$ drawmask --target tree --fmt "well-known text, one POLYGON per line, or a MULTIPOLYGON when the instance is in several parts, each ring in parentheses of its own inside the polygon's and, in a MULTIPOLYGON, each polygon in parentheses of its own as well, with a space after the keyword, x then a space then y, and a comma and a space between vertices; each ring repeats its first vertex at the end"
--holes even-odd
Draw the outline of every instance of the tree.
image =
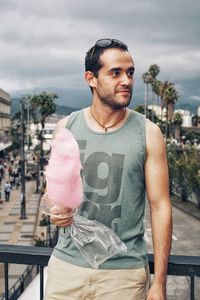
POLYGON ((159 65, 154 64, 150 65, 150 66, 148 71, 152 78, 155 79, 156 79, 157 76, 160 72, 160 67, 158 66, 159 65))
POLYGON ((192 146, 188 148, 188 166, 189 164, 188 173, 188 178, 190 182, 191 188, 192 186, 192 191, 196 194, 198 207, 200 208, 200 162, 199 158, 200 154, 199 150, 196 147, 192 146))
POLYGON ((169 84, 164 93, 164 99, 165 105, 167 109, 167 120, 172 121, 174 112, 175 103, 178 99, 180 97, 178 91, 177 92, 175 88, 173 83, 169 84))
POLYGON ((43 149, 44 133, 45 121, 48 116, 52 114, 56 111, 56 104, 53 102, 58 98, 57 94, 53 93, 48 93, 44 92, 38 95, 27 96, 30 101, 30 111, 31 117, 32 117, 35 124, 40 124, 42 129, 38 129, 38 138, 40 141, 40 166, 42 171, 43 171, 44 163, 44 154, 43 149))
POLYGON ((192 117, 192 126, 198 126, 200 123, 200 116, 196 115, 195 115, 193 116, 192 117))
POLYGON ((152 80, 152 77, 149 72, 145 72, 142 76, 144 84, 145 84, 145 96, 144 101, 145 99, 144 108, 145 116, 147 115, 148 101, 148 87, 152 80))
MULTIPOLYGON (((152 84, 152 89, 155 94, 158 98, 158 100, 160 100, 161 92, 160 93, 162 82, 159 80, 155 79, 154 81, 153 79, 151 86, 152 84)), ((160 102, 160 101, 157 102, 159 106, 160 102)))
MULTIPOLYGON (((151 65, 150 66, 148 72, 149 73, 151 77, 151 81, 150 84, 151 82, 152 92, 152 103, 153 111, 154 109, 156 94, 155 89, 156 91, 156 83, 157 79, 156 78, 160 71, 160 69, 158 65, 154 64, 153 64, 151 65)), ((151 116, 153 117, 152 121, 154 121, 154 115, 151 116)))
POLYGON ((188 163, 188 156, 186 150, 181 148, 176 147, 176 145, 170 144, 169 144, 167 149, 168 163, 169 169, 170 187, 170 191, 171 193, 175 192, 179 194, 180 194, 181 198, 183 201, 187 201, 192 189, 191 186, 188 175, 189 164, 188 163))
POLYGON ((136 111, 142 114, 145 114, 145 110, 144 105, 138 104, 140 105, 138 105, 133 109, 136 111))
POLYGON ((173 118, 175 103, 178 99, 179 98, 179 94, 176 90, 173 83, 171 83, 167 81, 166 81, 160 85, 160 92, 161 102, 161 106, 162 110, 165 106, 166 110, 166 128, 165 133, 167 139, 168 135, 171 135, 172 120, 173 118))
MULTIPOLYGON (((157 116, 156 116, 154 111, 151 109, 147 109, 146 112, 146 117, 151 120, 154 120, 155 124, 156 123, 160 121, 157 116)), ((134 109, 136 111, 142 114, 145 114, 145 110, 144 105, 139 105, 141 104, 137 105, 134 109)))
POLYGON ((183 119, 181 114, 179 113, 175 113, 174 116, 173 120, 174 134, 175 139, 180 140, 180 129, 183 122, 183 119))

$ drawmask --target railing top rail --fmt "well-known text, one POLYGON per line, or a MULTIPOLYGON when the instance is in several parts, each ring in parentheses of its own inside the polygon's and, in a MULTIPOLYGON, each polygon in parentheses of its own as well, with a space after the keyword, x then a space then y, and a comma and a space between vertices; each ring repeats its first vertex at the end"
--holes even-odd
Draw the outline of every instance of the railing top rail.
POLYGON ((1 245, 0 246, 0 262, 5 263, 23 264, 32 265, 37 265, 46 266, 48 262, 50 256, 53 250, 53 248, 44 247, 40 247, 28 246, 3 244, 1 245))
MULTIPOLYGON (((49 258, 54 248, 43 247, 25 246, 18 245, 0 244, 0 263, 8 263, 21 264, 34 265, 47 266, 49 258)), ((200 276, 200 256, 187 256, 171 255, 169 260, 168 267, 168 275, 187 276, 200 276)), ((150 269, 151 273, 154 273, 154 260, 152 254, 148 254, 150 269)))
MULTIPOLYGON (((171 255, 169 259, 168 265, 168 269, 167 273, 168 275, 185 276, 196 276, 200 277, 200 256, 189 256, 175 255, 171 255)), ((154 262, 153 255, 151 254, 148 255, 149 260, 150 270, 151 273, 154 273, 154 262)))

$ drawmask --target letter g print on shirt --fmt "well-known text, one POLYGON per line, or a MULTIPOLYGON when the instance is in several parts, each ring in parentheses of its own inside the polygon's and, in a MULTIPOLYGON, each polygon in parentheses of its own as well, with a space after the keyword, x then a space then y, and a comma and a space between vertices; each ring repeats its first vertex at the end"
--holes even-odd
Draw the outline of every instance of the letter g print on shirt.
MULTIPOLYGON (((116 232, 118 226, 112 224, 113 219, 121 218, 121 205, 117 202, 121 189, 122 175, 125 155, 117 153, 113 153, 110 155, 104 152, 93 152, 86 158, 82 151, 81 155, 83 167, 83 177, 85 189, 85 200, 82 207, 83 211, 87 207, 88 215, 91 210, 93 215, 95 215, 95 219, 99 221, 104 220, 104 224, 110 227, 115 227, 113 228, 116 232), (108 224, 105 224, 105 220, 107 220, 108 224)), ((79 145, 81 149, 79 150, 84 150, 87 143, 83 143, 83 140, 79 145)))

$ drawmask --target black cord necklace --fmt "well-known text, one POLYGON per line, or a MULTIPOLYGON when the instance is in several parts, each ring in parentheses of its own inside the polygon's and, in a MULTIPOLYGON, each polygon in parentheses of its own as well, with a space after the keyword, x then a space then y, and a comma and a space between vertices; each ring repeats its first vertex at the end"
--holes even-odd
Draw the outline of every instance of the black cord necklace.
POLYGON ((121 118, 119 119, 113 124, 109 126, 106 126, 102 124, 98 121, 94 115, 92 110, 92 106, 90 106, 90 111, 93 118, 105 131, 106 133, 108 130, 108 129, 113 127, 118 124, 118 123, 124 119, 126 112, 126 107, 123 114, 121 118))

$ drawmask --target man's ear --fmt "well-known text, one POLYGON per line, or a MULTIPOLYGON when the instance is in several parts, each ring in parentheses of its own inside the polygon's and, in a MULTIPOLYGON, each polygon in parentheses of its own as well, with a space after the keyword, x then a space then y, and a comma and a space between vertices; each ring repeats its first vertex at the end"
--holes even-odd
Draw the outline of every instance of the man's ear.
POLYGON ((90 87, 95 88, 96 86, 96 78, 92 72, 90 71, 86 71, 85 74, 85 79, 90 87))

